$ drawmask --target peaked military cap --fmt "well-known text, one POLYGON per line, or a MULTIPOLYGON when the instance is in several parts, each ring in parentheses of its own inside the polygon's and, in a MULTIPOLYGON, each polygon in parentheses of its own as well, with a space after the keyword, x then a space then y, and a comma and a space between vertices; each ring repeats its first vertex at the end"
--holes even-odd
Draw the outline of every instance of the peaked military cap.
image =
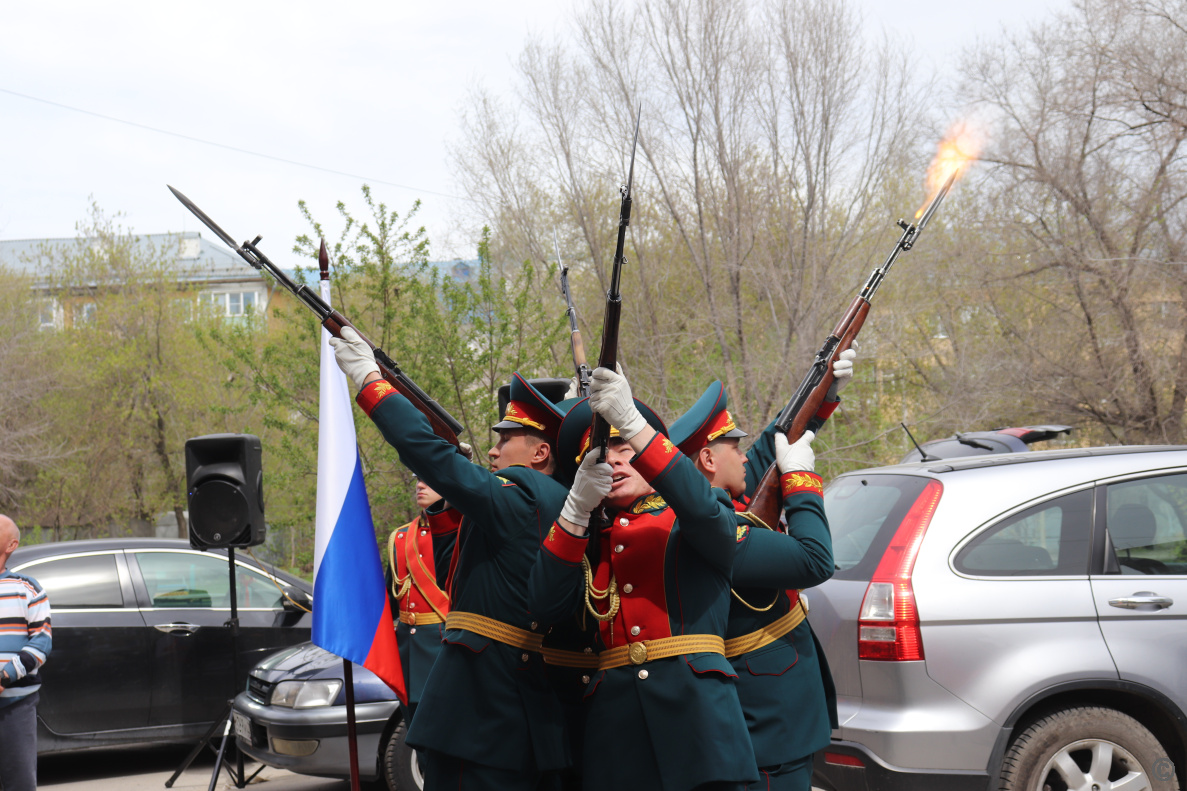
POLYGON ((686 456, 695 457, 700 450, 714 440, 721 438, 741 438, 749 435, 738 428, 727 408, 728 400, 723 384, 718 380, 711 384, 693 406, 673 423, 670 434, 670 439, 686 456))
MULTIPOLYGON (((566 410, 561 408, 515 371, 510 383, 508 400, 501 421, 491 427, 495 430, 526 428, 535 429, 555 440, 566 410)), ((564 391, 560 391, 560 398, 563 398, 564 391)))
MULTIPOLYGON (((573 480, 580 463, 588 449, 593 420, 593 413, 587 397, 572 404, 561 424, 558 440, 557 467, 569 481, 573 480)), ((649 425, 664 436, 668 436, 668 429, 660 417, 644 403, 635 398, 633 402, 649 425)), ((619 437, 618 429, 611 427, 610 437, 619 437)))

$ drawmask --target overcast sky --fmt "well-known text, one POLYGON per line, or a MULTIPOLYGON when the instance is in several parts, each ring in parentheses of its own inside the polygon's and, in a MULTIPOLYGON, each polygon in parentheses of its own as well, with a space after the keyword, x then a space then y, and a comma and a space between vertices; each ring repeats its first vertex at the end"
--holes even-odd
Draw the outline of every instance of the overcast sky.
MULTIPOLYGON (((379 199, 402 211, 419 197, 436 258, 473 255, 472 241, 456 222, 460 204, 446 154, 468 91, 477 83, 506 94, 513 83, 513 62, 530 32, 551 36, 565 30, 572 0, 409 2, 250 2, 7 2, 0 4, 4 34, 0 53, 0 239, 65 237, 88 215, 89 195, 109 214, 122 212, 124 225, 141 234, 198 230, 200 224, 167 193, 166 183, 181 189, 238 240, 263 235, 262 249, 286 267, 298 262, 289 252, 296 235, 307 231, 296 201, 306 199, 320 219, 332 221, 337 199, 358 206, 359 186, 366 180, 379 199)), ((941 68, 950 66, 962 46, 1007 27, 1013 29, 1070 5, 1070 0, 997 0, 993 3, 943 0, 859 0, 869 30, 885 28, 906 36, 921 57, 941 68)))

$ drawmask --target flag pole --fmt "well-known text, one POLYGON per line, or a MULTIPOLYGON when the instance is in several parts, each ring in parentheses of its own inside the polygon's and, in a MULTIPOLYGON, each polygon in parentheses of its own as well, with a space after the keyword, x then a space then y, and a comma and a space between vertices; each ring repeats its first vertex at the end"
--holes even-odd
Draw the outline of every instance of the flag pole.
MULTIPOLYGON (((358 733, 355 727, 355 670, 349 659, 342 657, 342 674, 347 685, 347 742, 350 747, 350 791, 359 791, 358 786, 358 733)), ((325 240, 323 239, 317 260, 322 298, 329 302, 330 298, 330 258, 325 249, 325 240)))
POLYGON ((343 662, 346 692, 347 722, 348 733, 351 791, 360 791, 359 765, 358 758, 354 692, 353 687, 353 670, 351 661, 344 658, 343 662))

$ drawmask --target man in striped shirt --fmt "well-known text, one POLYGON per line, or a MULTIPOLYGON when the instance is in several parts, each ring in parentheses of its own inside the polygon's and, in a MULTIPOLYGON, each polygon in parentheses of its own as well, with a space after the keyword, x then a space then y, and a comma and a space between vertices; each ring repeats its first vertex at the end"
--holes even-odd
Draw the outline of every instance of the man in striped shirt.
POLYGON ((45 592, 35 580, 8 571, 6 562, 19 545, 20 533, 14 521, 0 513, 0 746, 0 785, 6 791, 35 791, 37 751, 36 740, 36 707, 40 685, 39 669, 51 651, 50 605, 45 592))

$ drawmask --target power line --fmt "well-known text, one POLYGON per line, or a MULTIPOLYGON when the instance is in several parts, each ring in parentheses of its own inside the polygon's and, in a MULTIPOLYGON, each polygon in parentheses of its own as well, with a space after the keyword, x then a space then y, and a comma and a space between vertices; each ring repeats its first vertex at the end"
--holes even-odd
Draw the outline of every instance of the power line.
POLYGON ((463 200, 474 200, 467 197, 454 195, 374 178, 370 178, 334 169, 297 161, 233 146, 147 125, 21 93, 0 87, 0 92, 28 100, 148 131, 202 144, 287 164, 351 178, 368 183, 379 184, 437 196, 463 200))

